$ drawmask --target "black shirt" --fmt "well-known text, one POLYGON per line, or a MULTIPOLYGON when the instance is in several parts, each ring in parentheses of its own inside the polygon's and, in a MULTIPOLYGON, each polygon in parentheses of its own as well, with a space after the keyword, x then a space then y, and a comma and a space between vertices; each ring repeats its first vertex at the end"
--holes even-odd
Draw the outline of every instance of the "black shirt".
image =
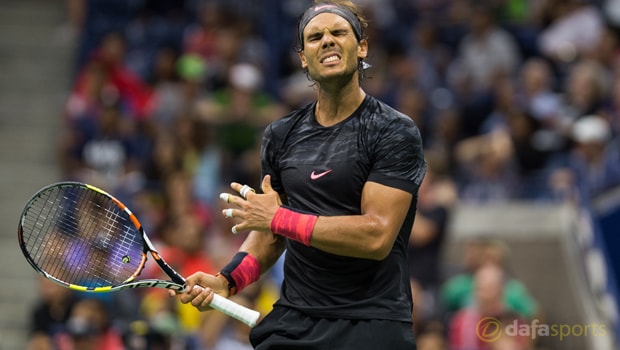
POLYGON ((411 118, 368 95, 359 107, 351 116, 334 126, 324 127, 317 122, 314 113, 316 102, 301 108, 272 123, 266 128, 261 149, 263 175, 272 175, 272 187, 281 194, 286 194, 288 205, 296 210, 323 216, 359 215, 362 190, 365 183, 371 181, 413 193, 413 198, 408 213, 389 256, 381 261, 334 255, 288 239, 284 268, 284 279, 280 299, 275 305, 292 307, 313 316, 358 319, 386 319, 410 322, 412 305, 407 262, 407 246, 415 214, 418 189, 426 170, 419 130, 411 118))

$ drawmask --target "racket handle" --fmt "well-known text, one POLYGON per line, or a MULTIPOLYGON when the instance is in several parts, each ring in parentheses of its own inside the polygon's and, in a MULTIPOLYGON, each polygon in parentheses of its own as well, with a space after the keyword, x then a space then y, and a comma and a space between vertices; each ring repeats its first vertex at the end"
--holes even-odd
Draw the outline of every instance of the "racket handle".
POLYGON ((239 320, 251 327, 255 326, 260 315, 259 312, 245 307, 215 293, 210 306, 215 309, 221 312, 239 320))

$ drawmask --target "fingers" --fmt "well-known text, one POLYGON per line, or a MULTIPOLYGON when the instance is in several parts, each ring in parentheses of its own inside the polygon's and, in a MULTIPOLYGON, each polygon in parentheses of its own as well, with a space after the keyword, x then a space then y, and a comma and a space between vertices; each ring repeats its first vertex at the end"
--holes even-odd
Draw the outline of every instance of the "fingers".
MULTIPOLYGON (((219 197, 227 203, 236 205, 241 206, 240 201, 247 200, 247 196, 251 193, 255 193, 255 190, 251 187, 247 185, 242 185, 238 183, 234 182, 231 184, 231 188, 238 192, 243 199, 232 195, 228 193, 221 193, 219 197)), ((222 209, 222 214, 227 218, 232 218, 236 216, 242 217, 232 208, 222 209)), ((236 226, 232 226, 231 230, 233 234, 238 234, 238 230, 236 226)))
MULTIPOLYGON (((243 200, 247 200, 247 196, 251 193, 256 193, 255 189, 247 185, 242 185, 238 183, 235 182, 231 183, 231 188, 239 193, 241 198, 243 198, 243 200)), ((240 206, 240 200, 241 200, 238 196, 234 196, 228 193, 220 193, 219 198, 227 203, 235 204, 240 206)))
MULTIPOLYGON (((255 189, 245 184, 235 183, 237 182, 231 182, 231 188, 239 193, 242 198, 246 200, 250 193, 256 193, 255 189)), ((261 184, 261 188, 263 191, 263 193, 268 193, 274 191, 271 185, 271 180, 270 175, 266 175, 263 179, 261 184)), ((228 203, 238 204, 237 198, 227 193, 221 193, 219 197, 224 201, 228 203)))
MULTIPOLYGON (((265 203, 265 199, 260 196, 255 197, 256 193, 255 189, 245 184, 241 184, 233 181, 230 186, 233 190, 239 193, 239 197, 228 193, 221 193, 219 197, 228 204, 232 204, 233 208, 227 208, 222 210, 222 215, 227 218, 236 218, 241 222, 231 228, 232 234, 238 234, 239 231, 261 227, 256 225, 257 218, 262 219, 265 203)), ((261 188, 264 194, 277 195, 271 185, 271 179, 269 175, 265 175, 261 184, 261 188)))
POLYGON ((228 204, 232 204, 238 206, 240 206, 242 201, 244 201, 245 200, 237 196, 229 194, 230 193, 221 193, 219 196, 220 199, 228 204))
POLYGON ((249 186, 247 185, 243 185, 239 191, 240 195, 245 199, 247 199, 247 195, 251 192, 254 192, 255 194, 255 190, 249 186))
POLYGON ((205 311, 209 309, 213 298, 214 291, 209 287, 204 288, 198 285, 194 285, 193 287, 189 288, 187 292, 180 295, 179 300, 184 304, 190 304, 197 308, 201 311, 205 311))
POLYGON ((208 309, 210 304, 213 299, 213 295, 214 293, 212 289, 208 288, 203 288, 199 286, 194 286, 191 292, 197 292, 198 294, 191 300, 191 304, 196 307, 203 311, 206 309, 208 309))
MULTIPOLYGON (((232 218, 235 216, 234 209, 230 208, 226 209, 225 208, 222 212, 226 218, 232 218)), ((231 230, 233 234, 238 234, 238 231, 236 226, 232 226, 231 230)))
POLYGON ((268 193, 274 191, 271 185, 271 182, 270 175, 265 175, 265 176, 262 181, 261 186, 263 193, 268 193))
MULTIPOLYGON (((220 199, 221 199, 227 203, 231 204, 240 205, 238 202, 243 200, 239 198, 239 197, 231 195, 227 193, 221 193, 220 195, 220 199)), ((235 217, 235 210, 232 208, 227 208, 222 210, 222 214, 227 218, 231 218, 235 217)), ((231 229, 231 230, 233 234, 238 234, 238 231, 235 225, 231 229)), ((251 187, 247 186, 245 187, 249 188, 251 187)), ((246 190, 246 194, 248 190, 246 190)))
POLYGON ((251 193, 255 193, 255 189, 247 185, 243 184, 244 185, 234 182, 231 183, 231 188, 239 193, 242 198, 247 199, 247 196, 251 193))

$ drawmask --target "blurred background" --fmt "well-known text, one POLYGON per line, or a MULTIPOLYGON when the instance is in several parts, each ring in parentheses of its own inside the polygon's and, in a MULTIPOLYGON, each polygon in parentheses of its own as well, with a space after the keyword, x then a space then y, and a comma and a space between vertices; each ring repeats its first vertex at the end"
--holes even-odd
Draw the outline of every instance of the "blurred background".
MULTIPOLYGON (((620 0, 359 0, 369 20, 370 65, 363 83, 364 90, 411 116, 421 129, 429 170, 419 194, 419 210, 410 240, 411 283, 414 291, 414 319, 420 350, 479 349, 616 350, 619 332, 617 283, 620 259, 613 251, 620 243, 620 0), (502 323, 501 337, 486 340, 473 330, 484 316, 502 323)), ((315 92, 299 65, 295 48, 296 22, 310 1, 242 0, 0 0, 0 255, 0 350, 44 349, 247 349, 248 328, 216 312, 200 313, 175 301, 159 290, 132 290, 100 296, 70 292, 36 276, 19 251, 16 236, 17 220, 26 201, 40 187, 59 180, 77 180, 97 185, 116 195, 135 212, 167 261, 183 274, 218 271, 236 251, 244 235, 230 235, 230 222, 221 219, 218 196, 232 180, 260 188, 260 162, 258 151, 264 126, 292 110, 313 100, 315 92)), ((236 301, 266 313, 276 299, 281 278, 281 265, 277 265, 256 284, 236 296, 236 301)), ((143 274, 157 277, 155 269, 143 274)))

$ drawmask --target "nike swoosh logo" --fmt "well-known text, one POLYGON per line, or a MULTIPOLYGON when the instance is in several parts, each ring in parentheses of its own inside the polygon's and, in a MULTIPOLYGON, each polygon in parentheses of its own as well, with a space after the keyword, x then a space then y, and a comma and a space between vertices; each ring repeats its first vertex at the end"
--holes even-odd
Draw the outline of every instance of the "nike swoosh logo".
POLYGON ((329 173, 333 171, 331 169, 323 172, 316 174, 313 170, 310 176, 311 180, 315 180, 320 178, 329 173))
POLYGON ((316 6, 314 9, 315 12, 319 11, 326 8, 335 8, 338 6, 332 5, 327 4, 329 5, 324 5, 316 6))

